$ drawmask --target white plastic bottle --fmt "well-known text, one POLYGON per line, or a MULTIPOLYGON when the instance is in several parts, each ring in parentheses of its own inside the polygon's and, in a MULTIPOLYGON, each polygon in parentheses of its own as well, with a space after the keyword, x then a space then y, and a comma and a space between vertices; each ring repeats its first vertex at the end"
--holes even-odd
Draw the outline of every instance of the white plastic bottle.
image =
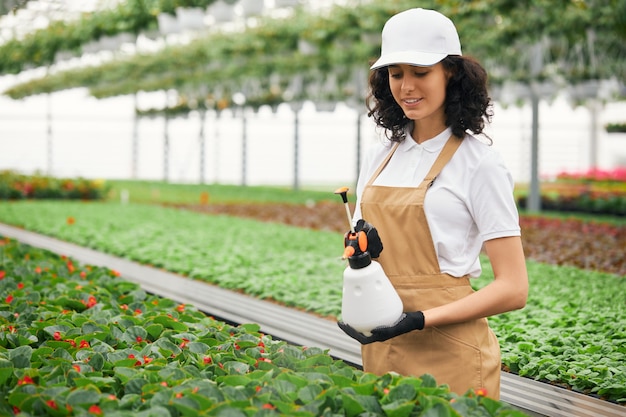
POLYGON ((372 259, 367 251, 348 257, 349 265, 345 270, 343 276, 342 321, 367 336, 371 336, 371 330, 380 326, 391 326, 399 320, 403 312, 403 305, 402 301, 389 280, 380 264, 372 259))

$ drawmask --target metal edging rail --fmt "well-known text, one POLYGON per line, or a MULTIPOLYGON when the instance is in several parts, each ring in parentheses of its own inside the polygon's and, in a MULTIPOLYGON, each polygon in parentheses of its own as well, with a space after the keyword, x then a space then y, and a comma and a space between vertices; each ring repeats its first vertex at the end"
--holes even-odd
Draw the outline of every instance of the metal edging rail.
MULTIPOLYGON (((235 323, 258 323, 262 332, 279 339, 303 346, 315 346, 328 350, 331 356, 357 366, 361 366, 360 345, 343 333, 333 321, 287 307, 221 288, 176 274, 83 247, 19 228, 0 223, 0 235, 12 238, 29 245, 70 257, 84 264, 106 267, 118 271, 124 279, 138 283, 148 292, 184 303, 192 304, 202 311, 215 317, 235 323)), ((501 400, 535 415, 554 417, 626 417, 626 407, 545 383, 503 372, 501 376, 501 400)))

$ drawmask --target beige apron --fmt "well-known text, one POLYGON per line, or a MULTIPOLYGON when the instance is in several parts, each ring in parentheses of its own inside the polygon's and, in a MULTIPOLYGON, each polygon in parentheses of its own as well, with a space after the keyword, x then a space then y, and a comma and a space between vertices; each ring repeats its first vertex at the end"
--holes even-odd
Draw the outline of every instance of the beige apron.
MULTIPOLYGON (((406 312, 424 310, 455 301, 473 293, 468 277, 456 278, 441 272, 423 206, 425 194, 436 177, 451 158, 462 141, 451 135, 427 176, 417 188, 376 186, 372 184, 385 167, 397 148, 397 143, 366 185, 361 200, 362 216, 379 231, 385 248, 378 259, 401 298, 406 312)), ((463 394, 469 389, 485 388, 489 397, 499 399, 500 383, 500 348, 495 335, 488 326, 485 318, 456 324, 427 328, 421 331, 413 331, 381 343, 374 343, 362 346, 363 370, 381 375, 392 371, 404 375, 420 376, 427 373, 435 377, 438 384, 447 384, 454 393, 463 394)))

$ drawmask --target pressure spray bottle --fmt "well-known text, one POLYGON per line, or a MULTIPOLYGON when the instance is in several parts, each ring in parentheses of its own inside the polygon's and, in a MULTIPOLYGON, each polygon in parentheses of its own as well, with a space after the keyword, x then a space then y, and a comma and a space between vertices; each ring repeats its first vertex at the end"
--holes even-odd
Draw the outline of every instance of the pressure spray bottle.
POLYGON ((342 196, 351 230, 344 235, 344 253, 341 259, 348 259, 348 264, 343 275, 342 318, 344 322, 365 335, 370 337, 372 329, 382 326, 391 326, 399 320, 403 313, 403 303, 385 273, 381 265, 372 259, 370 254, 367 250, 368 245, 367 236, 364 231, 356 232, 352 223, 347 196, 348 187, 342 187, 334 192, 342 196))

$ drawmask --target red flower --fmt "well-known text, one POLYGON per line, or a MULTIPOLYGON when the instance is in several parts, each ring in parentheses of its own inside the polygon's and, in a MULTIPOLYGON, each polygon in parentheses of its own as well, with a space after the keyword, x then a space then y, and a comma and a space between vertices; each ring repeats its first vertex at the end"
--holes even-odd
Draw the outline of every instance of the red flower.
POLYGON ((90 346, 89 342, 85 340, 82 340, 80 343, 79 348, 89 348, 90 346))
POLYGON ((95 297, 93 296, 89 296, 89 298, 87 304, 86 303, 87 308, 90 308, 97 304, 97 301, 95 297))
POLYGON ((120 304, 120 309, 123 310, 127 310, 128 308, 127 304, 122 304, 121 306, 120 304))
POLYGON ((17 284, 17 288, 19 289, 23 289, 24 287, 24 283, 21 282, 17 284))
POLYGON ((212 362, 212 358, 209 356, 204 356, 203 360, 204 364, 211 364, 212 362))
POLYGON ((271 404, 267 403, 265 403, 262 407, 262 409, 270 409, 272 410, 276 408, 276 407, 271 404))
POLYGON ((0 280, 5 278, 6 274, 6 271, 2 270, 0 270, 0 280))
POLYGON ((185 308, 185 304, 181 304, 176 307, 176 309, 177 311, 182 313, 183 311, 184 313, 185 308))
POLYGON ((33 379, 29 376, 24 376, 24 378, 18 380, 18 385, 21 385, 34 384, 34 383, 33 379))
POLYGON ((137 336, 136 339, 137 342, 140 343, 144 340, 143 339, 141 336, 137 336))
POLYGON ((478 396, 482 396, 483 397, 487 396, 487 390, 484 388, 480 388, 475 391, 475 392, 478 396))
POLYGON ((61 333, 59 331, 55 331, 53 336, 54 340, 58 341, 61 340, 61 333))
POLYGON ((72 368, 78 372, 82 371, 81 370, 80 366, 76 364, 75 364, 71 367, 74 367, 72 368))
POLYGON ((54 400, 49 400, 45 402, 49 407, 55 409, 55 410, 59 408, 54 400))
POLYGON ((87 277, 86 276, 86 272, 85 271, 81 271, 80 273, 80 277, 83 278, 87 277))
POLYGON ((103 413, 100 407, 99 406, 94 404, 95 405, 90 406, 88 410, 90 414, 102 415, 103 413))
POLYGON ((38 266, 37 266, 34 271, 36 272, 34 273, 38 273, 38 274, 42 272, 42 268, 38 266))
POLYGON ((165 387, 169 386, 168 385, 166 381, 162 381, 160 384, 161 386, 165 387))
POLYGON ((140 309, 135 309, 134 313, 136 314, 134 315, 138 315, 142 314, 142 310, 140 309))
POLYGON ((147 364, 151 363, 153 360, 153 358, 147 356, 143 356, 144 363, 147 364))
POLYGON ((183 393, 181 392, 179 392, 175 394, 176 399, 177 398, 181 398, 183 397, 183 393))
POLYGON ((67 267, 69 272, 72 273, 76 270, 75 269, 72 262, 70 261, 67 262, 67 267))
MULTIPOLYGON (((65 341, 69 343, 72 347, 76 347, 77 346, 75 341, 71 339, 66 339, 65 341)), ((81 344, 82 346, 82 341, 81 344)))
POLYGON ((179 346, 181 349, 185 348, 187 344, 189 341, 188 339, 184 338, 183 337, 182 341, 179 346))
POLYGON ((112 275, 116 277, 120 276, 120 272, 119 272, 115 270, 111 270, 112 275))
POLYGON ((8 305, 9 304, 12 302, 14 298, 12 294, 10 294, 6 297, 5 301, 8 305))

